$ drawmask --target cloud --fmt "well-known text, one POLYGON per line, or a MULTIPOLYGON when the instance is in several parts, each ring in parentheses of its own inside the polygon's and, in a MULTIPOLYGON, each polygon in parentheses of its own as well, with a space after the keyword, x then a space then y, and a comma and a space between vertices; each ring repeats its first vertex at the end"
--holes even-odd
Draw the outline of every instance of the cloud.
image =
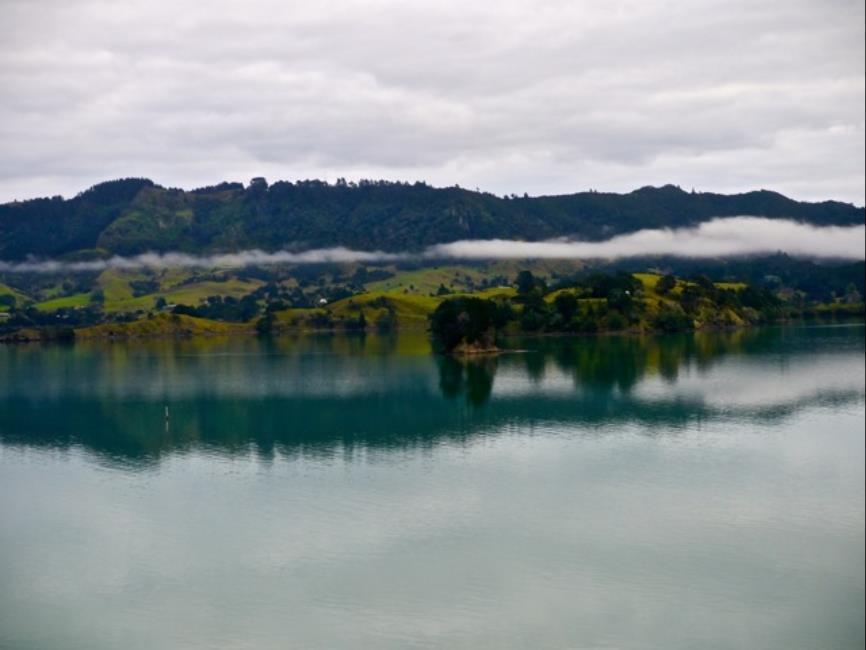
POLYGON ((609 259, 650 256, 672 256, 698 258, 749 255, 782 251, 792 255, 821 258, 863 259, 866 239, 866 227, 817 227, 793 221, 751 217, 716 218, 694 228, 674 229, 647 229, 615 237, 603 242, 586 242, 562 240, 539 242, 529 242, 502 240, 468 240, 439 245, 429 249, 427 254, 435 257, 489 259, 531 258, 562 259, 609 259))
POLYGON ((752 217, 716 218, 693 228, 673 229, 648 229, 598 242, 563 240, 532 242, 508 240, 465 240, 432 246, 421 252, 386 253, 381 251, 359 251, 340 247, 299 252, 250 250, 204 256, 196 256, 178 252, 148 253, 130 257, 115 256, 107 259, 72 262, 53 260, 30 260, 23 262, 0 262, 0 272, 19 273, 56 273, 97 272, 108 269, 130 270, 180 267, 201 268, 232 268, 281 264, 347 263, 386 263, 410 260, 468 259, 483 260, 540 258, 545 259, 610 259, 653 256, 671 256, 699 258, 750 255, 782 251, 792 255, 815 258, 864 259, 865 226, 841 227, 817 227, 793 221, 752 217))
POLYGON ((157 253, 153 252, 128 257, 116 256, 106 259, 71 262, 55 260, 30 260, 23 262, 0 262, 0 272, 23 273, 65 273, 98 272, 109 269, 125 270, 181 268, 238 268, 250 266, 265 266, 279 264, 301 264, 399 261, 407 256, 376 251, 356 251, 341 247, 296 252, 285 251, 267 252, 257 249, 203 256, 199 256, 178 252, 157 253))
POLYGON ((145 175, 164 185, 191 187, 264 175, 273 179, 378 177, 482 188, 499 193, 564 193, 591 187, 615 191, 668 182, 704 190, 735 191, 768 187, 799 198, 864 202, 864 73, 864 6, 856 0, 753 0, 648 0, 636 4, 620 0, 512 0, 464 3, 453 0, 333 0, 317 3, 137 0, 109 4, 99 0, 5 0, 0 6, 0 137, 0 200, 74 192, 108 178, 145 175))

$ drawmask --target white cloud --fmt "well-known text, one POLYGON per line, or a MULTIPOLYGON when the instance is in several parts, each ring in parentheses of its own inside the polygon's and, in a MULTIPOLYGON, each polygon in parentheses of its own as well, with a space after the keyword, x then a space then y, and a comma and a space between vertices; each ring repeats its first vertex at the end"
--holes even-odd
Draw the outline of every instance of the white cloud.
POLYGON ((0 262, 0 272, 27 273, 52 273, 101 271, 107 269, 132 270, 140 269, 191 268, 234 268, 283 264, 345 263, 356 262, 388 262, 403 259, 406 255, 385 253, 380 251, 356 251, 340 247, 324 249, 316 249, 300 252, 283 251, 267 252, 257 249, 203 256, 199 256, 178 252, 155 253, 151 252, 129 257, 117 256, 105 259, 71 262, 52 260, 30 260, 23 262, 0 262))
POLYGON ((800 198, 864 202, 864 8, 862 2, 801 0, 601 1, 517 0, 465 4, 454 1, 342 0, 315 3, 158 0, 113 3, 100 0, 5 0, 0 7, 0 130, 0 200, 77 191, 104 179, 132 175, 147 176, 165 185, 189 187, 262 175, 277 178, 381 177, 483 188, 500 193, 560 193, 593 188, 621 191, 648 184, 674 183, 710 191, 738 191, 766 187, 800 198))
POLYGON ((50 273, 100 271, 110 268, 127 270, 184 267, 211 268, 236 268, 256 265, 366 262, 370 263, 420 259, 613 259, 644 256, 717 257, 760 254, 782 251, 795 256, 863 260, 866 226, 836 227, 817 227, 793 221, 755 217, 714 218, 693 228, 671 229, 647 229, 601 241, 586 242, 566 240, 532 242, 508 240, 465 240, 432 246, 421 252, 386 253, 381 251, 360 251, 339 247, 298 252, 249 250, 203 256, 177 252, 157 253, 152 252, 130 257, 115 256, 107 259, 72 262, 33 259, 23 262, 0 262, 0 272, 27 273, 50 273))
POLYGON ((489 259, 530 258, 563 259, 610 259, 647 256, 671 256, 701 258, 759 254, 782 251, 792 255, 822 258, 863 259, 866 239, 866 227, 818 227, 792 221, 752 217, 715 218, 694 228, 672 229, 648 229, 615 237, 603 242, 582 242, 565 240, 536 242, 497 240, 468 240, 439 245, 429 249, 428 254, 437 257, 489 259))

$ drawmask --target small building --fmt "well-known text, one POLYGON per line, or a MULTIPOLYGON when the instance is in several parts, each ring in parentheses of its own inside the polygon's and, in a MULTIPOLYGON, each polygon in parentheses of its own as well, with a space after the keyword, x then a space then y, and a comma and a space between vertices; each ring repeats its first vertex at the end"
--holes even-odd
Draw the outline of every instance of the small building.
POLYGON ((322 297, 317 302, 318 306, 324 306, 328 304, 328 300, 326 298, 322 297))

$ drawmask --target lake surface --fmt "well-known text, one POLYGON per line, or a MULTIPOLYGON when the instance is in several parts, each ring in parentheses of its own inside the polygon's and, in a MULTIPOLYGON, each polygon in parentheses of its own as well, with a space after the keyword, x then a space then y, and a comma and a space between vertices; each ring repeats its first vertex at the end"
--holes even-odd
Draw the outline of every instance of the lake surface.
POLYGON ((513 342, 521 351, 466 363, 432 356, 421 335, 219 340, 102 345, 0 347, 0 649, 322 648, 677 648, 848 649, 864 645, 864 327, 849 325, 783 328, 651 338, 539 339, 513 342))

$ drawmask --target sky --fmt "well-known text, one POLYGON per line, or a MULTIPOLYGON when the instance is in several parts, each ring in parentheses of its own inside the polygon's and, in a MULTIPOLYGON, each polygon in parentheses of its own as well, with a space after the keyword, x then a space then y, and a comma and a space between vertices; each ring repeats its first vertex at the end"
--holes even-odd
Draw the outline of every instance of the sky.
POLYGON ((496 193, 560 194, 586 190, 619 191, 669 183, 700 191, 737 192, 766 187, 801 200, 837 199, 863 206, 866 189, 864 13, 863 0, 534 0, 482 2, 447 0, 319 0, 313 3, 276 0, 0 0, 0 201, 60 194, 68 197, 102 180, 132 176, 149 177, 161 185, 189 188, 265 175, 269 180, 383 178, 476 188, 496 193))

